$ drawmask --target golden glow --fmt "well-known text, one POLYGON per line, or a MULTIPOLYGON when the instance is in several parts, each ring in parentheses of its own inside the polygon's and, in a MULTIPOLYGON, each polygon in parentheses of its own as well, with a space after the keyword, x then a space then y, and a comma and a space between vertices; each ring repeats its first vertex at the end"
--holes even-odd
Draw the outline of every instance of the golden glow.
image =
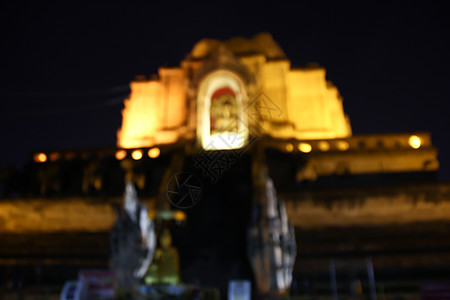
MULTIPOLYGON (((244 85, 238 77, 229 71, 220 70, 212 73, 203 80, 200 86, 197 98, 197 139, 204 149, 209 150, 220 150, 237 149, 241 148, 246 144, 248 137, 248 130, 247 121, 243 106, 244 99, 246 94, 244 85), (222 130, 213 129, 216 124, 211 122, 213 115, 210 114, 214 107, 211 102, 215 93, 224 88, 233 92, 233 100, 235 101, 236 115, 230 114, 222 117, 221 121, 227 120, 225 123, 235 126, 226 126, 222 130)), ((221 111, 224 115, 226 113, 221 111)))
POLYGON ((286 143, 285 150, 288 152, 292 152, 294 150, 294 146, 290 143, 288 143, 287 145, 286 143))
POLYGON ((338 149, 342 151, 345 151, 349 149, 349 143, 345 141, 338 141, 337 144, 336 143, 338 149))
POLYGON ((141 150, 134 150, 131 155, 134 160, 140 160, 143 156, 143 154, 141 150))
POLYGON ((312 146, 310 144, 306 143, 300 143, 298 146, 298 148, 301 152, 306 153, 308 153, 312 151, 312 146))
POLYGON ((330 148, 330 146, 328 142, 324 141, 320 141, 318 144, 318 148, 322 151, 325 152, 329 150, 330 148))
POLYGON ((68 160, 72 160, 75 156, 76 155, 72 152, 69 152, 65 154, 65 159, 68 160))
POLYGON ((160 154, 160 149, 156 147, 151 149, 148 152, 148 156, 151 158, 157 158, 160 154))
POLYGON ((421 139, 417 136, 415 135, 413 135, 409 137, 409 141, 408 141, 410 146, 414 149, 416 149, 420 148, 420 147, 422 143, 421 139))
POLYGON ((47 155, 43 153, 38 153, 34 155, 34 161, 39 163, 43 163, 47 161, 47 155))
POLYGON ((54 153, 50 154, 50 161, 54 162, 55 161, 59 159, 60 158, 60 154, 56 152, 52 152, 54 153))
POLYGON ((338 89, 332 84, 326 80, 326 69, 318 67, 302 69, 289 69, 289 66, 283 66, 280 61, 277 67, 275 63, 271 63, 273 70, 267 70, 264 77, 265 82, 271 82, 270 90, 268 93, 273 101, 278 100, 277 106, 289 113, 283 113, 288 122, 294 124, 293 129, 286 128, 284 132, 278 128, 271 128, 269 134, 275 137, 281 133, 293 135, 297 139, 301 140, 310 139, 326 139, 343 138, 351 136, 351 129, 349 120, 344 111, 341 98, 338 89), (286 83, 279 82, 277 86, 273 86, 272 80, 280 80, 285 77, 286 83), (289 92, 287 94, 282 86, 286 86, 289 92))
POLYGON ((119 147, 128 149, 133 148, 146 147, 150 147, 156 144, 168 144, 176 142, 180 134, 179 127, 186 123, 187 112, 185 78, 184 70, 180 68, 162 68, 158 70, 159 74, 159 80, 137 81, 130 82, 131 95, 124 102, 124 108, 122 112, 122 126, 117 135, 118 139, 117 143, 119 147))
POLYGON ((185 221, 186 219, 186 214, 182 211, 181 211, 178 210, 174 212, 174 219, 178 221, 185 221))
MULTIPOLYGON (((131 81, 130 86, 131 93, 124 103, 121 128, 117 133, 117 146, 125 149, 148 148, 163 144, 172 144, 181 138, 190 140, 196 137, 199 145, 206 149, 235 149, 243 147, 247 143, 249 128, 256 126, 262 128, 264 133, 274 138, 304 140, 343 139, 352 135, 349 119, 344 112, 341 97, 337 88, 326 79, 326 70, 318 66, 298 69, 292 68, 289 59, 270 60, 259 54, 240 57, 239 64, 248 70, 249 74, 245 75, 222 69, 218 61, 230 61, 232 54, 220 53, 217 61, 198 61, 184 60, 180 67, 158 69, 159 79, 131 81), (237 116, 237 131, 227 130, 211 131, 211 129, 223 127, 218 123, 229 124, 221 118, 211 120, 211 110, 215 112, 215 101, 211 101, 214 92, 223 87, 229 88, 236 93, 236 106, 232 111, 232 120, 237 116), (211 72, 204 77, 197 74, 204 63, 211 64, 211 72), (258 78, 259 85, 247 84, 247 78, 258 78), (193 83, 191 78, 202 78, 201 82, 195 82, 195 89, 189 88, 193 83), (193 74, 188 77, 185 70, 192 70, 193 74), (256 86, 262 86, 261 93, 256 91, 256 86)), ((212 51, 209 45, 200 43, 196 50, 206 46, 204 54, 212 51)), ((225 115, 229 113, 217 110, 225 115)))
POLYGON ((208 140, 209 141, 207 144, 203 144, 204 149, 207 150, 223 150, 238 149, 243 147, 244 145, 242 135, 233 133, 218 133, 220 134, 211 135, 208 140))
POLYGON ((122 160, 127 156, 127 152, 124 150, 120 150, 115 153, 115 158, 118 160, 122 160))

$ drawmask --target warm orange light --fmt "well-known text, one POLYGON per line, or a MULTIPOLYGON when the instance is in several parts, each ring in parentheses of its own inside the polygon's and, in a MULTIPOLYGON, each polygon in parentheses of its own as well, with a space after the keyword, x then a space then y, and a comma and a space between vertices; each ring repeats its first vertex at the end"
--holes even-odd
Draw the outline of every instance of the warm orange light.
POLYGON ((330 146, 328 142, 324 141, 320 141, 318 144, 318 148, 322 151, 324 152, 329 150, 330 148, 330 146))
POLYGON ((39 163, 43 163, 47 161, 47 155, 43 153, 38 153, 34 155, 34 161, 39 163))
POLYGON ((55 152, 51 154, 50 155, 50 161, 54 162, 55 161, 59 159, 60 158, 60 154, 56 152, 55 152))
POLYGON ((131 155, 134 160, 140 160, 143 156, 143 154, 141 150, 134 150, 131 155))
POLYGON ((175 143, 179 136, 179 127, 185 123, 187 115, 186 107, 189 107, 186 102, 185 71, 181 68, 160 68, 158 71, 159 75, 159 79, 154 79, 147 81, 140 80, 131 82, 130 87, 131 93, 128 99, 124 100, 124 108, 122 112, 123 119, 121 128, 118 132, 118 147, 128 149, 148 147, 152 147, 154 145, 175 143))
POLYGON ((219 70, 210 74, 203 80, 199 87, 197 98, 197 136, 198 140, 205 150, 226 150, 242 148, 246 143, 248 136, 247 118, 244 114, 243 102, 245 97, 245 90, 241 81, 228 71, 219 70), (229 101, 230 105, 222 106, 222 100, 212 101, 217 92, 228 90, 229 101))
POLYGON ((422 143, 421 139, 417 136, 416 135, 411 135, 413 136, 410 136, 409 140, 409 144, 413 149, 417 149, 420 148, 420 147, 422 143))
POLYGON ((294 150, 294 146, 290 143, 288 143, 287 145, 286 143, 285 150, 288 152, 292 152, 294 150))
POLYGON ((69 152, 65 154, 65 159, 68 160, 72 160, 75 156, 76 155, 72 152, 69 152))
POLYGON ((182 211, 181 211, 178 210, 174 212, 174 219, 178 221, 185 221, 186 219, 186 214, 182 211))
MULTIPOLYGON (((199 83, 196 96, 188 94, 186 81, 191 80, 185 70, 194 70, 193 76, 197 75, 197 61, 185 60, 180 67, 160 68, 158 79, 144 80, 140 79, 130 83, 131 94, 124 102, 121 128, 117 133, 117 146, 126 149, 149 148, 159 145, 175 143, 179 138, 194 139, 194 132, 199 143, 206 150, 225 150, 242 148, 248 141, 248 116, 259 116, 252 121, 268 123, 263 125, 265 134, 274 138, 284 139, 311 140, 346 138, 352 135, 350 123, 344 111, 341 97, 337 88, 326 79, 326 69, 316 66, 305 68, 292 68, 289 59, 271 60, 280 54, 272 54, 282 50, 277 47, 269 48, 278 44, 268 36, 263 38, 265 46, 257 46, 260 40, 241 40, 228 44, 232 52, 255 47, 263 47, 268 61, 261 59, 261 55, 247 55, 238 62, 250 72, 250 76, 259 78, 264 83, 264 92, 253 94, 251 85, 247 86, 232 72, 218 69, 203 77, 199 83), (237 126, 237 131, 211 130, 212 119, 215 127, 219 128, 234 118, 236 114, 228 115, 228 111, 216 111, 210 97, 219 89, 226 87, 236 92, 237 122, 233 127, 223 127, 229 129, 237 126), (247 92, 254 100, 247 108, 247 92), (221 116, 211 119, 210 114, 212 109, 221 116), (195 102, 196 110, 190 110, 191 102, 195 102), (186 123, 189 129, 185 130, 186 123)), ((206 57, 207 53, 212 53, 215 43, 220 41, 202 40, 193 49, 192 57, 206 57)))
POLYGON ((160 149, 156 147, 151 149, 148 152, 148 156, 151 158, 157 158, 160 154, 160 149))
MULTIPOLYGON (((324 68, 289 69, 289 65, 283 65, 283 62, 276 63, 267 63, 264 68, 266 71, 262 72, 264 77, 263 81, 272 83, 265 89, 277 106, 286 110, 280 117, 292 124, 295 138, 302 140, 315 140, 348 137, 352 135, 351 131, 350 122, 343 109, 342 101, 338 90, 335 86, 326 80, 326 72, 324 68), (286 94, 282 88, 275 88, 275 86, 283 86, 284 81, 290 92, 286 94), (310 102, 322 103, 323 108, 319 109, 314 105, 310 105, 310 102), (285 74, 284 80, 279 74, 285 74), (283 98, 285 97, 285 104, 282 104, 283 98)), ((281 133, 286 136, 290 129, 285 128, 286 134, 277 127, 273 127, 268 130, 268 134, 275 137, 281 133)))
POLYGON ((148 210, 148 217, 153 220, 155 219, 156 215, 156 214, 155 210, 148 210))
POLYGON ((306 143, 300 143, 298 146, 298 148, 301 152, 306 153, 308 153, 312 151, 312 146, 310 144, 306 143))
POLYGON ((337 148, 342 151, 345 151, 349 149, 349 143, 345 141, 338 141, 337 144, 337 148))
POLYGON ((116 152, 115 157, 117 160, 121 160, 125 158, 127 155, 126 151, 124 150, 120 150, 116 152))

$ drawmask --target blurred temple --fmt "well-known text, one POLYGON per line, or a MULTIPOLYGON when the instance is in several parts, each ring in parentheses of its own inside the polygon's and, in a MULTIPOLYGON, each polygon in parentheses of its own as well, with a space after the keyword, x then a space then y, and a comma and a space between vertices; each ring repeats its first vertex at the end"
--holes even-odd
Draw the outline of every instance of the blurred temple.
MULTIPOLYGON (((272 191, 287 215, 283 236, 294 235, 296 240, 278 244, 283 257, 297 248, 292 277, 287 276, 291 295, 311 296, 330 295, 353 295, 418 296, 425 284, 450 282, 450 183, 439 182, 436 175, 439 167, 437 152, 428 132, 352 135, 350 120, 343 110, 342 99, 336 87, 326 79, 325 69, 315 64, 302 68, 293 68, 282 50, 269 34, 262 33, 249 39, 235 38, 225 41, 205 39, 197 43, 178 67, 159 69, 157 77, 140 76, 130 84, 131 93, 124 103, 122 127, 117 131, 117 148, 42 151, 34 153, 24 170, 4 169, 0 174, 3 198, 0 202, 0 237, 9 246, 0 248, 0 263, 7 279, 10 266, 47 268, 46 280, 63 280, 52 273, 55 268, 66 267, 68 279, 81 267, 107 267, 109 232, 115 220, 115 207, 121 203, 125 182, 134 182, 140 198, 146 203, 152 218, 160 211, 182 208, 188 217, 183 226, 170 225, 173 246, 179 251, 180 281, 208 287, 217 287, 224 297, 229 280, 249 278, 256 289, 256 281, 247 251, 249 236, 247 231, 269 214, 269 206, 257 205, 260 198, 256 183, 259 170, 267 170, 267 182, 273 182, 272 191), (174 180, 183 174, 197 180, 188 190, 174 180), (179 202, 170 201, 169 191, 182 196, 179 202), (183 207, 185 199, 193 202, 183 207)), ((264 242, 264 227, 259 228, 259 239, 264 242)), ((271 269, 278 265, 273 251, 271 269)))

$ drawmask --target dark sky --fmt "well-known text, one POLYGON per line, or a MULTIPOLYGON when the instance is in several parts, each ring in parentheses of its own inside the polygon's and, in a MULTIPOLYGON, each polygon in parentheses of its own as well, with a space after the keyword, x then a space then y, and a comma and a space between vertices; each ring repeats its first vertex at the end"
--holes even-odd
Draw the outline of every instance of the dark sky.
POLYGON ((1 36, 1 88, 2 94, 0 168, 10 164, 19 166, 25 162, 32 150, 114 146, 116 141, 116 132, 121 122, 122 99, 128 94, 127 84, 137 75, 156 73, 159 66, 177 66, 196 42, 203 38, 227 39, 238 35, 250 37, 259 32, 271 32, 294 66, 302 67, 309 62, 317 62, 327 69, 327 78, 339 88, 355 134, 397 132, 431 131, 433 144, 440 150, 441 179, 450 179, 450 143, 447 139, 450 126, 449 44, 450 12, 446 6, 424 6, 405 1, 386 6, 372 5, 356 6, 350 5, 302 2, 296 6, 282 2, 272 1, 267 3, 220 2, 207 5, 184 3, 133 5, 104 3, 100 4, 33 3, 3 4, 0 10, 1 36))

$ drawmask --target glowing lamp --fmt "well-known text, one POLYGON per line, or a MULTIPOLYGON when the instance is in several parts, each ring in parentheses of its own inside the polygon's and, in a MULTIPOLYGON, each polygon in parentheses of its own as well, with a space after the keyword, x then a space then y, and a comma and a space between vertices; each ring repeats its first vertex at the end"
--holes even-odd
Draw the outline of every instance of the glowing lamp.
POLYGON ((413 135, 409 137, 409 141, 408 142, 411 148, 416 149, 420 148, 422 143, 421 139, 417 136, 415 135, 413 135))
POLYGON ((328 142, 324 141, 320 141, 318 144, 319 151, 320 150, 324 152, 328 151, 330 148, 330 146, 328 142))
POLYGON ((44 153, 38 153, 34 155, 34 161, 38 163, 43 163, 47 161, 47 155, 44 153))
POLYGON ((289 143, 285 145, 285 150, 288 152, 292 152, 294 150, 294 146, 290 143, 289 143))
POLYGON ((349 143, 345 141, 338 141, 337 144, 337 148, 341 151, 345 151, 349 149, 349 143))
POLYGON ((134 160, 140 160, 143 156, 143 154, 141 150, 134 150, 131 155, 134 160))
POLYGON ((306 143, 300 143, 298 146, 299 151, 303 152, 304 153, 308 153, 312 151, 312 146, 310 144, 306 143))
POLYGON ((177 221, 185 221, 186 219, 186 214, 182 211, 177 210, 177 211, 174 212, 174 219, 177 221))
POLYGON ((115 153, 115 158, 118 160, 122 160, 127 156, 127 152, 124 150, 120 150, 115 153))
POLYGON ((64 155, 66 156, 64 156, 66 160, 72 160, 75 156, 76 155, 72 152, 69 152, 64 155))
POLYGON ((52 152, 54 153, 50 154, 50 161, 54 162, 55 161, 59 159, 60 158, 60 154, 56 152, 52 152))
POLYGON ((155 148, 151 148, 148 152, 148 156, 151 158, 157 158, 160 154, 160 149, 156 147, 155 148))

